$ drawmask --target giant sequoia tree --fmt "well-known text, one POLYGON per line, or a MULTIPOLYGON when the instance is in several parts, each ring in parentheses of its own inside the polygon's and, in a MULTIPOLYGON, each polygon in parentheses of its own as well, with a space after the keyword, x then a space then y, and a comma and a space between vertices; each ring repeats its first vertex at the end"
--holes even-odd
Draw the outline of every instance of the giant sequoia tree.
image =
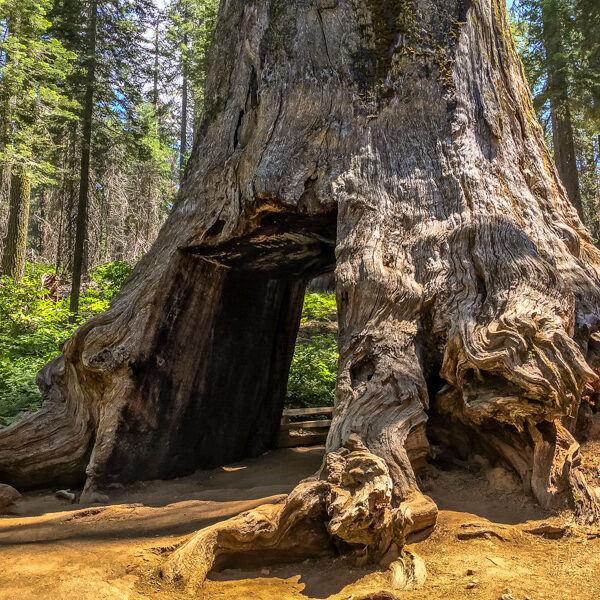
POLYGON ((205 111, 178 201, 151 251, 142 259, 109 310, 82 326, 38 377, 46 401, 41 411, 0 432, 1 479, 22 487, 85 481, 84 497, 89 499, 115 482, 178 475, 260 453, 272 445, 278 425, 305 284, 314 275, 335 269, 340 327, 340 363, 335 415, 321 472, 290 495, 287 503, 223 526, 179 550, 166 572, 188 578, 190 566, 260 548, 294 555, 324 550, 323 539, 343 550, 366 546, 376 557, 400 549, 407 533, 433 525, 436 505, 420 493, 413 470, 427 454, 426 421, 430 435, 462 457, 475 452, 513 469, 544 506, 570 506, 583 520, 598 516, 597 497, 578 467, 578 445, 567 426, 576 418, 584 385, 596 380, 600 310, 600 256, 568 200, 547 152, 512 41, 502 0, 295 0, 222 1, 207 84, 205 111))

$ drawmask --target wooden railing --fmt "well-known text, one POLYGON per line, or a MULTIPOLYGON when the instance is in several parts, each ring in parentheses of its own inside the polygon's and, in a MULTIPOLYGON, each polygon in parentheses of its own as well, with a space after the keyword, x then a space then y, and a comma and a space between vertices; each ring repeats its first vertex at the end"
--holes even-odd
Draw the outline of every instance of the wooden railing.
POLYGON ((328 431, 332 421, 333 407, 289 409, 284 409, 282 416, 278 447, 283 448, 287 447, 304 446, 323 444, 326 440, 328 431), (292 417, 315 417, 317 416, 325 416, 330 418, 324 419, 300 420, 291 421, 292 417))

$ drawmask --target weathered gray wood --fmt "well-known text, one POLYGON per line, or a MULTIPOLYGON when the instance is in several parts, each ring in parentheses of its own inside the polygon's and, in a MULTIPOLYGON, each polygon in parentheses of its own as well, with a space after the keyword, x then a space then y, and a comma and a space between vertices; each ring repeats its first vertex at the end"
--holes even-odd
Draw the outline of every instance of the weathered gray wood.
MULTIPOLYGON (((328 455, 343 479, 347 464, 337 451, 360 452, 361 474, 377 464, 376 476, 330 481, 291 495, 282 517, 268 521, 271 550, 310 515, 349 551, 365 547, 373 556, 402 545, 406 531, 430 527, 435 521, 435 505, 419 491, 413 466, 427 454, 426 422, 429 434, 464 459, 475 452, 514 470, 544 506, 571 507, 582 520, 598 518, 597 495, 579 468, 576 441, 560 422, 567 415, 576 416, 584 384, 595 383, 590 338, 600 328, 600 255, 565 194, 543 140, 512 40, 503 0, 295 0, 222 0, 206 92, 206 108, 178 201, 151 251, 142 259, 107 313, 85 324, 63 347, 63 358, 43 370, 44 394, 53 401, 40 414, 0 432, 0 477, 40 486, 60 474, 80 477, 86 461, 84 500, 115 480, 170 476, 260 453, 275 443, 305 283, 335 266, 340 355, 335 412, 327 443, 328 455), (331 517, 329 492, 339 484, 344 490, 343 533, 331 517), (364 523, 377 523, 376 535, 364 537, 364 523), (379 494, 383 513, 364 503, 379 494)), ((203 559, 208 568, 222 548, 264 548, 250 520, 213 531, 203 559)), ((191 559, 172 566, 181 581, 196 580, 191 559)))
POLYGON ((324 420, 304 421, 298 422, 294 422, 282 424, 282 429, 302 429, 329 428, 333 420, 327 419, 328 420, 322 419, 324 420))
POLYGON ((283 417, 298 416, 321 415, 329 415, 333 414, 333 407, 309 407, 311 408, 285 409, 284 409, 282 413, 283 417))

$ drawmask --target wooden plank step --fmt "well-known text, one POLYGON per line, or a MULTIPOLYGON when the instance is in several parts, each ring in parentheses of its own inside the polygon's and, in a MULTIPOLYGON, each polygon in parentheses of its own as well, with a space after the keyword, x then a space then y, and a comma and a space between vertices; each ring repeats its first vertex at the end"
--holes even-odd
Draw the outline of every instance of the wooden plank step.
POLYGON ((325 407, 311 408, 287 408, 283 410, 282 417, 282 422, 287 423, 289 417, 307 417, 311 415, 333 415, 333 406, 323 406, 325 407))
POLYGON ((325 428, 329 428, 332 422, 333 421, 330 419, 323 420, 307 421, 288 423, 282 424, 281 428, 282 430, 297 429, 306 429, 325 428))
POLYGON ((312 407, 310 408, 288 409, 284 409, 283 413, 282 413, 284 417, 294 416, 298 416, 319 415, 333 414, 333 407, 312 407))

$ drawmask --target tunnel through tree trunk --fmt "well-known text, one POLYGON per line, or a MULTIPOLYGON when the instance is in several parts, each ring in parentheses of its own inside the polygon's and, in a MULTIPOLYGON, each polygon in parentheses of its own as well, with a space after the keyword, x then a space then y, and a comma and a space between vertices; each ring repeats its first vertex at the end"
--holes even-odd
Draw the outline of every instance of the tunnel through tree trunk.
MULTIPOLYGON (((139 479, 170 478, 188 474, 199 468, 210 468, 260 454, 274 447, 279 429, 288 376, 306 285, 313 276, 333 270, 336 226, 336 211, 315 217, 283 213, 265 214, 254 232, 217 246, 192 246, 179 249, 160 285, 160 294, 153 299, 153 315, 141 335, 137 354, 127 357, 128 385, 132 391, 127 401, 99 407, 97 432, 87 470, 88 489, 100 482, 102 486, 139 479)), ((0 471, 0 476, 23 488, 39 484, 41 464, 24 454, 23 460, 12 459, 12 469, 0 471)), ((48 484, 75 483, 74 476, 51 463, 65 460, 59 452, 48 457, 48 484)), ((115 353, 102 350, 85 361, 95 373, 114 367, 115 353)), ((48 431, 39 427, 22 439, 29 451, 47 443, 48 431)), ((22 422, 20 429, 37 420, 34 415, 22 422)), ((123 359, 120 347, 116 351, 117 359, 123 359)))
POLYGON ((138 391, 138 402, 126 404, 115 437, 119 442, 106 464, 106 475, 97 472, 96 476, 106 481, 113 473, 120 481, 180 476, 201 468, 212 468, 246 457, 257 456, 274 447, 279 428, 287 381, 306 286, 313 274, 333 269, 336 217, 334 212, 321 218, 302 218, 286 214, 268 215, 254 234, 216 247, 192 247, 182 249, 175 274, 171 273, 163 288, 162 305, 143 345, 148 350, 130 362, 133 383, 138 391), (149 450, 154 458, 141 473, 139 468, 149 450), (173 355, 172 342, 178 340, 177 355, 173 355))

